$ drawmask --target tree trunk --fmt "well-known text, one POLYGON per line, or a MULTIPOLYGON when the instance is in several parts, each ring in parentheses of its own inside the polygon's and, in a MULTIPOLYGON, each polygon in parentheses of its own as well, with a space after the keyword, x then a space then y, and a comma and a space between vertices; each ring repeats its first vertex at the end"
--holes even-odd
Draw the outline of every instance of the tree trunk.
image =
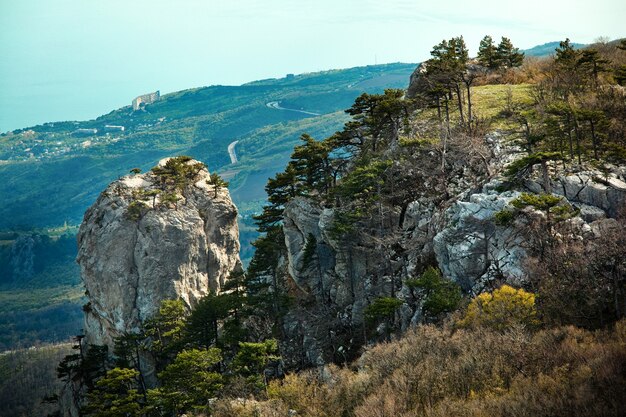
POLYGON ((546 161, 542 161, 541 164, 543 183, 544 192, 549 193, 551 192, 551 183, 548 170, 547 163, 546 161))
POLYGON ((572 137, 571 124, 571 119, 569 113, 567 116, 567 121, 566 125, 568 137, 569 144, 570 160, 573 160, 574 158, 573 141, 572 137))
POLYGON ((576 143, 576 147, 578 162, 579 165, 582 165, 581 158, 581 151, 580 138, 581 134, 580 130, 578 126, 578 123, 576 119, 574 119, 574 124, 576 143))
POLYGON ((471 135, 472 125, 471 127, 472 119, 472 112, 471 95, 471 91, 470 82, 466 82, 467 96, 467 104, 468 112, 467 116, 468 120, 468 127, 471 135))
POLYGON ((445 158, 447 150, 447 141, 450 135, 450 128, 449 109, 448 102, 446 99, 445 103, 446 125, 446 131, 444 132, 443 139, 442 155, 441 164, 441 170, 444 171, 445 169, 445 158))
POLYGON ((525 119, 523 123, 525 128, 525 133, 527 144, 527 149, 529 154, 532 153, 532 149, 531 134, 529 122, 526 120, 525 119))
POLYGON ((598 155, 597 142, 595 132, 595 125, 593 119, 589 119, 591 131, 593 149, 594 153, 594 159, 598 160, 598 155))
POLYGON ((457 82, 457 84, 455 84, 455 88, 457 97, 459 112, 460 120, 460 124, 465 126, 465 122, 463 108, 463 102, 462 91, 460 86, 457 82))

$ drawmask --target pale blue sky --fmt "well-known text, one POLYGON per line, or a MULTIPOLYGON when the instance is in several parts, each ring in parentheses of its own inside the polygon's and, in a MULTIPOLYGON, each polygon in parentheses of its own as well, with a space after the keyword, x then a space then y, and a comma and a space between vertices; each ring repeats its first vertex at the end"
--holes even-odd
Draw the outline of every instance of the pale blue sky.
POLYGON ((615 38, 625 36, 626 2, 613 0, 582 1, 578 0, 476 1, 447 0, 441 1, 377 0, 122 0, 0 0, 0 132, 48 121, 91 118, 129 103, 134 96, 158 89, 163 93, 211 84, 234 84, 286 74, 391 62, 417 62, 426 58, 432 46, 445 38, 462 35, 474 51, 484 34, 510 37, 515 45, 524 48, 569 37, 575 42, 588 43, 600 36, 615 38))

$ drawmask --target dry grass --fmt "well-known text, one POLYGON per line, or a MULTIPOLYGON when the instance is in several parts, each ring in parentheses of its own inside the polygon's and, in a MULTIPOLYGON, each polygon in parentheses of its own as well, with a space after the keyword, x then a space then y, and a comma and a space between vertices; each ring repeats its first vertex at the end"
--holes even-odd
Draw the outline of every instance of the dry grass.
MULTIPOLYGON (((532 94, 533 84, 497 84, 476 86, 471 88, 471 95, 473 119, 483 125, 487 126, 491 129, 519 129, 519 125, 515 119, 511 117, 512 113, 526 110, 532 107, 534 102, 532 94)), ((418 139, 433 142, 438 142, 437 109, 423 109, 416 114, 413 125, 414 130, 418 139)), ((459 125, 460 120, 457 103, 454 99, 450 104, 450 121, 452 127, 459 125)), ((463 111, 467 112, 467 103, 465 102, 463 111)), ((410 142, 415 139, 405 139, 405 142, 410 142)))
POLYGON ((235 412, 236 402, 222 400, 214 415, 221 417, 239 415, 272 416, 288 416, 291 409, 299 416, 314 417, 353 416, 357 417, 476 416, 618 416, 626 412, 626 322, 622 319, 612 331, 592 332, 572 327, 563 327, 532 332, 520 327, 514 327, 503 333, 485 329, 465 330, 442 329, 431 326, 420 326, 399 340, 373 347, 360 360, 356 371, 332 366, 320 371, 307 371, 287 376, 284 380, 272 382, 269 391, 270 401, 251 403, 235 412))

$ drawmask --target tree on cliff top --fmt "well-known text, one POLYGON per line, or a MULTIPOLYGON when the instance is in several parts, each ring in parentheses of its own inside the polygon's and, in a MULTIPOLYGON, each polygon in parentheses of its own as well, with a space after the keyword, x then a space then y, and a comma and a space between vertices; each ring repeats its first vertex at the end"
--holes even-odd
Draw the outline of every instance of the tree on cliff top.
POLYGON ((211 173, 208 180, 206 180, 207 184, 212 185, 214 188, 214 197, 216 198, 220 189, 228 187, 229 183, 223 179, 220 175, 214 172, 215 173, 211 173))

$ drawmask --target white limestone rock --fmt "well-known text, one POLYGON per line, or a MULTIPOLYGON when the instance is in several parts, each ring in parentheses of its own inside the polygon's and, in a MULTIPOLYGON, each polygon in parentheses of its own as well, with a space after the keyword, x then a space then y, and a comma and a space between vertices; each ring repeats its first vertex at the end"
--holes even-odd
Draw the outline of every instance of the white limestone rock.
MULTIPOLYGON (((226 189, 221 188, 217 192, 205 181, 210 177, 207 169, 202 169, 177 193, 179 200, 174 204, 161 202, 163 194, 143 199, 145 206, 138 211, 135 217, 129 216, 129 204, 140 199, 136 193, 157 190, 161 187, 160 178, 152 172, 124 177, 112 183, 86 213, 78 234, 79 251, 77 259, 90 304, 85 320, 85 334, 87 343, 111 345, 114 337, 137 330, 144 321, 155 314, 162 300, 180 298, 189 307, 212 290, 219 292, 232 270, 240 269, 237 212, 226 189)), ((159 166, 164 166, 167 160, 162 160, 159 166)))

